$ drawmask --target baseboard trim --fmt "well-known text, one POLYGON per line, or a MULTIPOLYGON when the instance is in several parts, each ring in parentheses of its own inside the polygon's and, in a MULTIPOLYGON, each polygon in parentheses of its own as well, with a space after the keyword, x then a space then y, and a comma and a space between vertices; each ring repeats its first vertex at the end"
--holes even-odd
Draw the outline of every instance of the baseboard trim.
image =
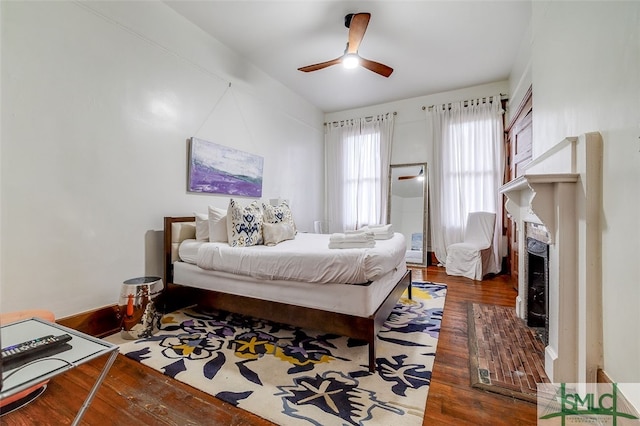
POLYGON ((597 383, 607 383, 612 384, 613 382, 609 376, 601 369, 598 369, 597 372, 597 378, 596 376, 597 383))
MULTIPOLYGON (((640 407, 635 407, 626 397, 623 390, 618 387, 618 407, 622 403, 625 408, 626 408, 625 412, 632 414, 640 419, 640 407)), ((596 379, 597 383, 610 384, 616 383, 603 370, 599 368, 597 371, 596 379)))
POLYGON ((597 383, 606 383, 611 384, 615 383, 607 374, 605 371, 600 368, 598 368, 596 377, 597 383))
MULTIPOLYGON (((95 337, 101 338, 119 332, 121 328, 119 317, 120 309, 117 304, 111 305, 84 312, 60 319, 55 321, 59 324, 77 330, 95 337)), ((195 304, 198 300, 201 290, 194 288, 177 285, 168 283, 160 299, 156 300, 156 307, 161 312, 171 312, 178 309, 195 304)))
POLYGON ((62 325, 98 338, 105 337, 120 331, 120 324, 118 318, 118 314, 119 310, 118 306, 114 304, 93 310, 84 312, 74 315, 56 320, 58 324, 62 325))

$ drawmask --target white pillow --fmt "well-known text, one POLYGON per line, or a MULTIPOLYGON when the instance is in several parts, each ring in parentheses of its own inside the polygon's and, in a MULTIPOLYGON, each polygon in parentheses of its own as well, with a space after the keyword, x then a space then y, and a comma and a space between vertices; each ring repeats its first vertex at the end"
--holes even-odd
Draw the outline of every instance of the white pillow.
POLYGON ((264 245, 269 246, 274 246, 283 241, 288 240, 295 238, 296 232, 290 224, 282 222, 278 223, 270 223, 264 222, 262 227, 263 233, 264 245))
POLYGON ((195 236, 197 241, 209 241, 209 219, 207 214, 198 213, 194 213, 196 226, 196 232, 195 236))
POLYGON ((210 242, 228 242, 227 231, 227 213, 226 209, 209 206, 208 209, 208 237, 210 242))
POLYGON ((227 212, 227 227, 229 245, 233 247, 245 247, 262 244, 263 240, 262 229, 263 219, 263 215, 259 205, 255 200, 245 208, 233 199, 230 200, 227 212))

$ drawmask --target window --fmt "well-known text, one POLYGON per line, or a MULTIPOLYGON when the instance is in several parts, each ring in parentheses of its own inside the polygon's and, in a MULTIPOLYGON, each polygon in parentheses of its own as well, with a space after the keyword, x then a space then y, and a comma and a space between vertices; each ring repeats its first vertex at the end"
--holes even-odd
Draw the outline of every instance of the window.
POLYGON ((495 161, 502 155, 495 150, 502 145, 497 145, 493 136, 494 118, 474 118, 447 123, 445 130, 445 141, 442 147, 443 156, 442 171, 442 180, 443 194, 448 194, 440 201, 447 205, 449 214, 443 215, 443 225, 448 228, 457 229, 461 232, 469 212, 480 211, 496 212, 496 182, 501 182, 502 172, 499 162, 495 161))
POLYGON ((325 129, 325 141, 326 209, 325 216, 328 223, 329 232, 340 232, 357 229, 366 225, 384 223, 386 217, 391 138, 393 133, 393 114, 385 114, 380 116, 348 120, 326 124, 325 129))
POLYGON ((346 138, 344 146, 344 161, 345 175, 343 200, 345 223, 346 229, 357 229, 365 225, 379 223, 379 211, 380 205, 378 197, 382 183, 379 171, 381 167, 380 162, 380 135, 372 129, 359 134, 351 135, 346 138))
POLYGON ((501 265, 500 247, 502 224, 502 197, 499 193, 504 169, 502 111, 500 97, 496 96, 491 99, 456 102, 435 107, 428 113, 433 127, 433 136, 434 158, 431 179, 430 194, 431 246, 440 262, 446 263, 448 245, 462 242, 468 213, 481 211, 497 213, 493 239, 493 255, 486 272, 499 272, 501 265))

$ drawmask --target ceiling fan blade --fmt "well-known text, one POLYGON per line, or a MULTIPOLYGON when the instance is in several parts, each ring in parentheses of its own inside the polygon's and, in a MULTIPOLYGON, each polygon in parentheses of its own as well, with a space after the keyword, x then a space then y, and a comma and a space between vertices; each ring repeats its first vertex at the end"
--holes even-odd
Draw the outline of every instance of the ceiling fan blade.
POLYGON ((385 77, 389 77, 393 72, 393 68, 383 64, 363 58, 360 58, 360 62, 361 66, 369 70, 385 77))
POLYGON ((349 35, 347 53, 357 53, 360 44, 363 38, 369 22, 370 18, 370 13, 357 13, 352 16, 349 27, 349 35))
POLYGON ((424 167, 421 167, 421 168, 417 175, 408 175, 398 176, 398 180, 405 180, 419 178, 424 177, 424 167))
POLYGON ((298 68, 299 71, 308 72, 319 70, 333 65, 339 64, 341 61, 342 57, 338 58, 324 62, 306 66, 304 67, 298 68))

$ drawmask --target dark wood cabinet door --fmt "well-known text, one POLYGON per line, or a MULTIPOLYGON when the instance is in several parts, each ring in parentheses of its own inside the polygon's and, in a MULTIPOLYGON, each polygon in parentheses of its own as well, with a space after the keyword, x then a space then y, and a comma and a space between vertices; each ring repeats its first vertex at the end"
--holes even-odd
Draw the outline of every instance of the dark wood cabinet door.
MULTIPOLYGON (((508 162, 509 167, 508 174, 508 180, 512 180, 524 174, 524 167, 532 160, 532 117, 533 113, 532 102, 532 89, 531 86, 528 90, 506 129, 508 153, 509 157, 508 162)), ((509 271, 514 279, 513 282, 516 289, 518 281, 518 245, 516 227, 516 223, 507 218, 508 259, 509 271)))
POLYGON ((532 151, 532 111, 529 109, 529 113, 520 120, 512 127, 510 136, 512 152, 512 160, 511 164, 512 168, 512 179, 516 178, 524 174, 524 166, 531 161, 532 151))

